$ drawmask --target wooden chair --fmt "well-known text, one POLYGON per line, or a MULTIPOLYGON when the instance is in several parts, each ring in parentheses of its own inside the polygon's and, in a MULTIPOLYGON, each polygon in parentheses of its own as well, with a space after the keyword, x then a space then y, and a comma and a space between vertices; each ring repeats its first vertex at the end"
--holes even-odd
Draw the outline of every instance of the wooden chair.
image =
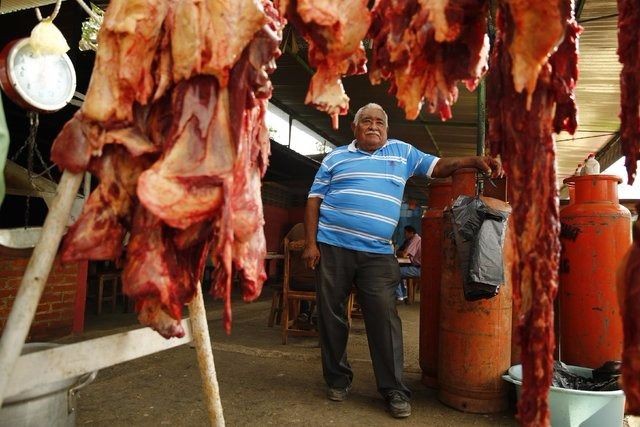
POLYGON ((115 313, 116 304, 119 291, 119 285, 120 273, 103 273, 98 276, 97 303, 97 313, 99 316, 102 312, 102 306, 103 302, 111 302, 111 311, 115 313))
MULTIPOLYGON (((286 345, 288 336, 317 336, 317 330, 301 329, 296 324, 297 317, 300 311, 300 302, 305 300, 315 305, 316 299, 316 293, 315 289, 317 280, 316 271, 308 268, 302 257, 305 244, 305 235, 303 223, 297 223, 287 234, 284 240, 284 272, 282 290, 282 316, 281 320, 282 332, 282 343, 286 345)), ((350 326, 351 324, 351 313, 354 302, 354 294, 351 292, 346 307, 346 315, 350 326)), ((274 296, 272 307, 276 304, 274 296)))
POLYGON ((410 277, 406 278, 407 292, 408 303, 412 304, 415 302, 415 297, 416 291, 419 291, 421 279, 418 275, 418 277, 410 277))
POLYGON ((268 327, 272 327, 276 324, 281 324, 281 320, 283 309, 283 300, 282 283, 278 284, 269 284, 269 287, 272 288, 272 302, 268 320, 268 327))
POLYGON ((282 344, 286 344, 288 335, 297 336, 317 336, 317 331, 313 330, 301 329, 296 324, 297 316, 300 310, 300 301, 308 301, 314 304, 316 300, 315 283, 315 272, 307 268, 301 256, 304 249, 305 240, 296 240, 290 241, 289 236, 284 239, 284 274, 282 292, 282 302, 283 300, 281 326, 282 324, 282 344))

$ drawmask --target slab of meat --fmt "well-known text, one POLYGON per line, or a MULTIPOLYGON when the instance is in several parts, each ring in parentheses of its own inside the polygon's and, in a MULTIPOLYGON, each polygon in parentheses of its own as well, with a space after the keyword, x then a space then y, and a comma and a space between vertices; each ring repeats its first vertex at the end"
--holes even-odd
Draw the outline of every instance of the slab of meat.
POLYGON ((533 11, 513 7, 513 2, 503 1, 498 8, 496 40, 492 55, 487 85, 489 129, 488 139, 494 156, 500 154, 510 180, 509 197, 513 206, 512 225, 515 237, 510 251, 514 258, 507 263, 513 266, 510 275, 514 288, 514 298, 519 317, 518 340, 522 350, 523 386, 518 408, 518 417, 524 426, 549 425, 549 410, 547 397, 552 375, 554 346, 553 319, 553 303, 558 287, 559 237, 560 227, 556 184, 554 131, 565 130, 573 134, 576 124, 576 111, 573 93, 577 77, 577 36, 581 29, 572 18, 571 3, 567 0, 556 4, 560 11, 546 16, 555 17, 553 22, 546 22, 550 28, 561 27, 563 36, 559 50, 547 60, 547 55, 551 55, 555 42, 546 44, 548 50, 535 77, 534 90, 523 92, 521 76, 516 76, 514 69, 519 57, 512 49, 514 43, 519 43, 515 30, 521 21, 543 19, 530 16, 533 11))
POLYGON ((338 115, 345 115, 349 107, 349 99, 343 88, 341 77, 366 73, 366 56, 362 41, 368 31, 372 16, 367 6, 368 0, 352 0, 347 2, 340 0, 278 0, 278 9, 305 39, 309 44, 309 64, 317 70, 312 78, 305 102, 314 106, 321 111, 325 111, 331 116, 333 127, 338 128, 338 115))
POLYGON ((430 112, 438 112, 443 120, 451 118, 451 108, 458 96, 457 81, 464 81, 470 91, 474 89, 487 68, 489 42, 486 32, 487 24, 488 2, 484 0, 411 0, 407 1, 389 0, 378 0, 372 10, 373 20, 369 34, 373 42, 370 79, 375 85, 382 80, 390 80, 390 92, 396 96, 399 106, 404 109, 407 118, 415 120, 425 102, 430 112))
POLYGON ((625 156, 625 165, 627 169, 629 185, 633 184, 636 176, 637 162, 640 158, 640 30, 640 7, 637 1, 629 0, 618 0, 618 52, 619 60, 623 65, 620 78, 621 110, 620 115, 621 123, 620 132, 622 152, 625 156))
POLYGON ((243 298, 248 301, 258 297, 265 277, 263 258, 266 253, 259 182, 267 167, 270 142, 264 120, 267 102, 272 90, 268 74, 274 71, 284 22, 270 0, 111 0, 99 38, 96 63, 84 105, 65 126, 52 147, 52 157, 61 168, 77 172, 89 170, 101 180, 78 219, 64 239, 62 253, 64 261, 83 259, 120 259, 127 232, 129 236, 124 257, 123 291, 135 300, 140 321, 167 337, 184 335, 181 325, 182 307, 192 299, 210 253, 218 270, 212 292, 225 300, 224 327, 229 333, 231 324, 230 300, 232 268, 239 270, 243 279, 243 298))
POLYGON ((89 259, 98 260, 116 260, 120 258, 125 233, 131 226, 134 208, 137 200, 136 195, 136 188, 137 180, 141 172, 152 163, 147 156, 136 158, 129 155, 124 147, 116 146, 110 146, 105 148, 103 155, 92 160, 89 171, 101 181, 98 187, 92 192, 84 206, 81 215, 70 228, 63 242, 61 254, 64 261, 72 261, 89 259))
POLYGON ((548 59, 550 54, 563 39, 565 31, 565 23, 566 18, 565 9, 566 0, 539 1, 535 0, 502 0, 509 9, 514 20, 509 31, 513 31, 513 36, 508 48, 512 61, 512 71, 515 90, 519 93, 526 89, 528 94, 527 101, 527 108, 531 107, 532 95, 536 87, 538 76, 548 59))
MULTIPOLYGON (((633 244, 623 261, 618 272, 618 294, 620 309, 623 320, 623 326, 624 340, 621 371, 622 375, 622 385, 626 398, 626 408, 625 413, 631 415, 640 415, 640 219, 634 223, 633 234, 633 244)), ((636 207, 636 211, 640 213, 640 202, 636 207)))
POLYGON ((223 202, 222 182, 232 171, 235 153, 235 145, 231 138, 228 105, 228 92, 226 88, 221 91, 216 78, 211 76, 199 76, 179 83, 173 88, 171 109, 176 113, 172 128, 167 135, 164 144, 162 157, 149 169, 143 172, 138 182, 138 195, 143 204, 154 214, 170 226, 183 229, 212 217, 223 202))

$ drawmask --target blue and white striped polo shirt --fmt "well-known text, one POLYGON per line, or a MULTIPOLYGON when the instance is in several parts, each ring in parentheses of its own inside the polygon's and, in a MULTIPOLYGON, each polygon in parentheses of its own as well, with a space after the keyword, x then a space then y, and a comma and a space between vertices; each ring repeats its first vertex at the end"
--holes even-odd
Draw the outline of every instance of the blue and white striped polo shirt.
POLYGON ((354 140, 350 145, 337 148, 325 157, 317 173, 308 197, 318 197, 323 199, 320 208, 317 241, 339 247, 361 251, 388 254, 394 253, 391 238, 398 222, 405 184, 408 178, 414 175, 423 175, 430 176, 438 158, 420 151, 409 144, 390 138, 387 143, 372 154, 357 148, 354 140))

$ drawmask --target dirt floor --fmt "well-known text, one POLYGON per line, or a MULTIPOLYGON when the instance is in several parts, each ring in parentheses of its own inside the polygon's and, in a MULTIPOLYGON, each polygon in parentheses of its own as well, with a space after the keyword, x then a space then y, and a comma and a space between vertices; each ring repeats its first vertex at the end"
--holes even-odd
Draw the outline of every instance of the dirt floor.
MULTIPOLYGON (((349 343, 349 357, 355 373, 353 387, 347 400, 340 403, 328 401, 325 396, 317 339, 292 337, 287 345, 281 345, 281 329, 266 326, 271 299, 268 289, 258 302, 250 304, 235 302, 233 308, 234 322, 232 336, 225 336, 221 326, 221 303, 207 299, 208 316, 225 419, 228 426, 297 425, 323 426, 328 425, 353 426, 389 425, 466 426, 516 426, 512 410, 502 414, 480 415, 466 414, 446 407, 437 400, 436 393, 421 384, 418 360, 418 338, 419 304, 397 306, 403 321, 405 348, 405 379, 413 393, 411 418, 396 421, 385 412, 383 401, 376 390, 363 322, 360 318, 354 320, 349 343)), ((184 345, 177 348, 102 370, 95 381, 80 393, 77 417, 77 425, 116 426, 204 426, 208 424, 194 348, 184 345)), ((87 315, 87 333, 73 340, 86 339, 137 327, 133 314, 104 314, 100 316, 87 315)))

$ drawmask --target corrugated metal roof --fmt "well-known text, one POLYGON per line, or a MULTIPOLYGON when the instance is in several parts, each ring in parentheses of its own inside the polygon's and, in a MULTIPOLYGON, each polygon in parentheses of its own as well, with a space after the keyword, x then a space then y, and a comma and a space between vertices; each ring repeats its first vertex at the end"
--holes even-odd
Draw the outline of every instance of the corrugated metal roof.
POLYGON ((576 97, 579 109, 578 130, 574 136, 564 134, 558 135, 558 176, 560 180, 571 175, 579 162, 583 162, 588 152, 598 152, 614 135, 618 131, 620 124, 618 115, 620 107, 620 94, 619 75, 621 68, 616 52, 617 46, 617 16, 617 6, 615 1, 607 0, 590 0, 585 2, 580 18, 580 23, 585 28, 580 38, 579 76, 576 93, 576 97))
POLYGON ((56 0, 0 0, 0 14, 8 13, 17 11, 27 9, 38 7, 50 4, 56 3, 56 0))

